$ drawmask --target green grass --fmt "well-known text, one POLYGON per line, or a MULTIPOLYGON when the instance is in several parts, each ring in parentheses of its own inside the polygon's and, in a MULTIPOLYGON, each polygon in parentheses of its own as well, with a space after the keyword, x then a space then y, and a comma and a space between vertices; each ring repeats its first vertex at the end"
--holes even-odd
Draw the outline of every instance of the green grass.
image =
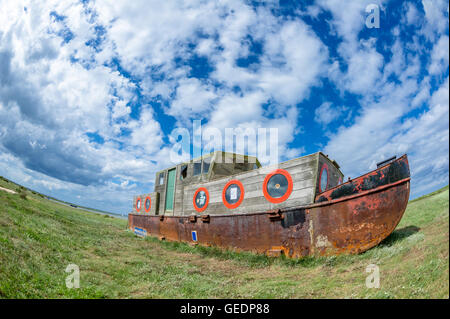
POLYGON ((449 191, 448 187, 410 202, 403 218, 395 231, 380 245, 362 254, 300 259, 274 258, 248 253, 162 241, 152 238, 139 238, 127 229, 127 221, 70 207, 49 201, 11 182, 0 179, 0 186, 20 191, 17 195, 0 191, 0 298, 449 298, 449 292, 449 191), (365 287, 366 266, 373 263, 380 267, 380 289, 370 289, 365 287), (65 284, 67 264, 76 263, 80 268, 80 289, 68 289, 65 284))

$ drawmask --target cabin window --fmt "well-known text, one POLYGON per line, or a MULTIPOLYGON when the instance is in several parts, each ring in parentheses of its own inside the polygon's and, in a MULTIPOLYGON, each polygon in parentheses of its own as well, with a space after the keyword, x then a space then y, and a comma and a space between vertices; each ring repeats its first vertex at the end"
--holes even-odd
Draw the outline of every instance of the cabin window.
POLYGON ((211 159, 209 158, 205 159, 204 158, 203 165, 203 173, 208 173, 210 165, 210 163, 211 159))
POLYGON ((194 167, 193 165, 193 176, 196 176, 201 174, 202 162, 200 161, 198 161, 193 163, 194 167))
POLYGON ((182 180, 186 178, 187 176, 187 172, 188 166, 186 165, 182 165, 181 168, 180 179, 182 180))
POLYGON ((164 183, 164 172, 161 172, 159 175, 159 185, 163 185, 164 183))
POLYGON ((275 174, 268 180, 267 187, 267 191, 269 195, 273 198, 279 198, 285 195, 288 189, 289 185, 288 179, 284 175, 280 174, 275 174))
POLYGON ((246 171, 247 165, 248 164, 242 163, 235 163, 234 166, 235 171, 240 172, 246 171))

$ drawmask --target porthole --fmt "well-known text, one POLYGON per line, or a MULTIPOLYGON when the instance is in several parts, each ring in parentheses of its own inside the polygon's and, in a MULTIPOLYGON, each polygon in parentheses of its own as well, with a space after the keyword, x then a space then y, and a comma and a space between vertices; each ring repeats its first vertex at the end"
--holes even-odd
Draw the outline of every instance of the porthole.
POLYGON ((244 187, 242 183, 238 180, 232 180, 227 183, 223 189, 222 194, 222 199, 225 206, 230 209, 233 209, 239 206, 242 202, 244 198, 244 187))
POLYGON ((147 196, 144 202, 144 209, 147 214, 150 211, 151 207, 151 200, 150 196, 147 196))
POLYGON ((199 187, 194 194, 193 199, 193 205, 195 209, 199 212, 203 212, 207 208, 209 201, 209 194, 206 188, 202 187, 199 187))
POLYGON ((141 198, 139 196, 136 200, 135 207, 136 211, 139 212, 140 212, 142 204, 141 198))
POLYGON ((263 185, 263 192, 265 197, 269 202, 276 203, 280 203, 286 200, 290 195, 293 189, 293 184, 291 175, 285 170, 281 169, 277 169, 270 173, 266 176, 263 185))

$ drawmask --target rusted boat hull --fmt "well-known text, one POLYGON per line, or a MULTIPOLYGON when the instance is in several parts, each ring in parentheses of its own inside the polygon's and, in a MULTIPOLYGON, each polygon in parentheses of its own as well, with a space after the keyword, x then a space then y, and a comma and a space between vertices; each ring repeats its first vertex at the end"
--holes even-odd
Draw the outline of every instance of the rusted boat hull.
POLYGON ((316 203, 300 207, 281 209, 275 211, 245 214, 190 216, 156 216, 129 214, 129 226, 131 230, 145 231, 147 235, 171 241, 177 241, 244 251, 249 251, 276 256, 281 254, 295 258, 312 255, 325 255, 349 253, 354 254, 363 252, 375 246, 392 233, 402 217, 408 203, 410 187, 409 169, 406 155, 393 163, 318 195, 316 203), (336 196, 330 196, 334 191, 336 196))
POLYGON ((369 191, 330 202, 326 205, 319 205, 311 209, 311 225, 313 225, 313 245, 313 253, 326 254, 334 254, 349 253, 354 254, 363 252, 377 245, 392 233, 402 218, 408 202, 410 187, 409 177, 390 185, 383 186, 373 191, 369 191))

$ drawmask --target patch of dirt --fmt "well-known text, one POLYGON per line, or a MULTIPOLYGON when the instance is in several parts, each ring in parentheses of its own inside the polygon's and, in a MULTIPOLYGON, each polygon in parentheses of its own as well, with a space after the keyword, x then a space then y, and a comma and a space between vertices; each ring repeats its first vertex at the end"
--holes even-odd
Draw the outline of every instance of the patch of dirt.
POLYGON ((1 187, 0 186, 0 190, 8 192, 8 193, 17 194, 17 192, 13 191, 13 190, 1 187))

